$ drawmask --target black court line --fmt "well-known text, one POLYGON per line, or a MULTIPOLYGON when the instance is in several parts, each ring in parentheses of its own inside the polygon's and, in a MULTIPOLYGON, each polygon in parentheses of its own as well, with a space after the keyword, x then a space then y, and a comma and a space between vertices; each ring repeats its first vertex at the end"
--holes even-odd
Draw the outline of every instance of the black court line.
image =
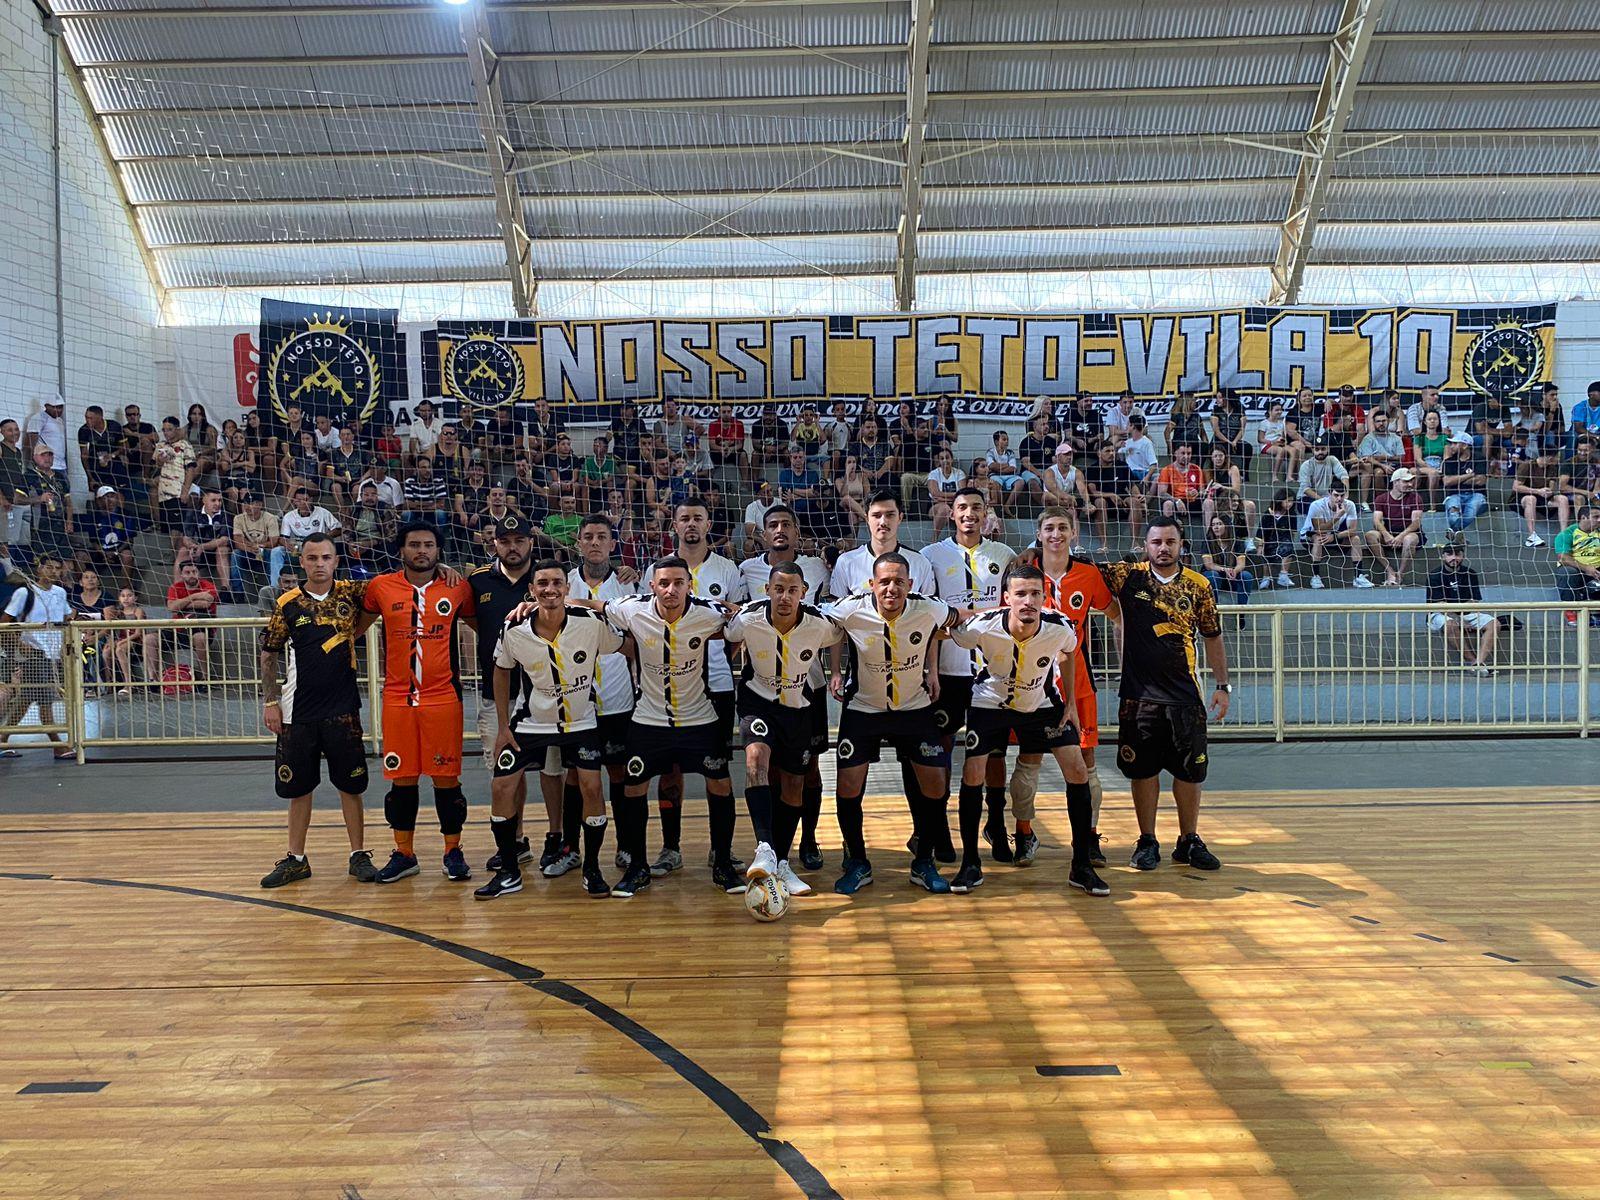
POLYGON ((1507 963, 1520 963, 1520 959, 1495 952, 1484 952, 1483 956, 1488 958, 1507 963))
POLYGON ((1417 932, 1412 935, 1417 938, 1434 943, 1443 944, 1447 942, 1447 939, 1426 933, 1417 932))
POLYGON ((1350 920, 1363 924, 1376 926, 1382 924, 1379 920, 1359 915, 1351 915, 1350 920))
POLYGON ((1120 1068, 1114 1064, 1088 1064, 1086 1065, 1041 1065, 1036 1067, 1037 1074, 1044 1077, 1078 1077, 1121 1076, 1120 1068))
POLYGON ((404 939, 457 957, 511 977, 544 994, 577 1007, 609 1025, 700 1091, 789 1176, 808 1200, 843 1200, 825 1177, 793 1144, 773 1137, 770 1122, 738 1094, 697 1063, 638 1022, 564 981, 549 979, 539 969, 493 953, 408 928, 345 913, 269 899, 167 884, 98 878, 0 873, 0 878, 43 880, 149 891, 236 903, 325 919, 404 939))
POLYGON ((30 1082, 15 1094, 20 1095, 65 1094, 90 1094, 99 1092, 108 1086, 108 1081, 68 1081, 50 1082, 30 1082))
POLYGON ((1315 909, 1320 909, 1322 905, 1303 899, 1295 899, 1290 902, 1303 907, 1315 909))
POLYGON ((1600 986, 1600 985, 1588 980, 1573 976, 1567 975, 1560 975, 1557 978, 1563 981, 1585 989, 1594 989, 1600 986))

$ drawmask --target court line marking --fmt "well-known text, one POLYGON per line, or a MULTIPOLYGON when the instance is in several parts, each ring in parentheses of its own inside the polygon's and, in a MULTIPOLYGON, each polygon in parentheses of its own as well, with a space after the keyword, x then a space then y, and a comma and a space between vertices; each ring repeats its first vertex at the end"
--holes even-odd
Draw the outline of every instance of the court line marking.
POLYGON ((97 1093, 108 1086, 109 1081, 43 1081, 28 1083, 15 1094, 18 1095, 73 1094, 90 1094, 97 1093))
POLYGON ((1120 1068, 1115 1064, 1084 1064, 1082 1065, 1040 1065, 1036 1067, 1037 1074, 1042 1077, 1086 1077, 1121 1076, 1120 1068))
POLYGON ((547 978, 539 969, 493 953, 416 930, 345 913, 269 899, 175 885, 115 879, 30 874, 0 873, 0 878, 71 883, 149 891, 229 902, 322 918, 411 941, 504 974, 544 994, 578 1008, 613 1028, 700 1091, 787 1174, 808 1200, 843 1200, 823 1174, 790 1142, 773 1137, 770 1122, 738 1094, 703 1067, 637 1021, 565 981, 547 978))

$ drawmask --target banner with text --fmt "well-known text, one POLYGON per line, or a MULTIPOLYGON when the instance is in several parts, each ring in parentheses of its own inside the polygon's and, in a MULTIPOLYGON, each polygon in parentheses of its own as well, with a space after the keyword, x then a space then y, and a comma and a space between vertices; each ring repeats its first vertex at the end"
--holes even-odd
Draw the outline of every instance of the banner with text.
MULTIPOLYGON (((405 339, 398 329, 397 310, 314 306, 263 298, 261 302, 255 382, 257 408, 264 422, 274 428, 288 420, 290 408, 299 407, 308 427, 318 415, 328 414, 337 428, 352 419, 387 421, 408 398, 405 339)), ((241 349, 235 340, 235 364, 239 366, 241 349)))

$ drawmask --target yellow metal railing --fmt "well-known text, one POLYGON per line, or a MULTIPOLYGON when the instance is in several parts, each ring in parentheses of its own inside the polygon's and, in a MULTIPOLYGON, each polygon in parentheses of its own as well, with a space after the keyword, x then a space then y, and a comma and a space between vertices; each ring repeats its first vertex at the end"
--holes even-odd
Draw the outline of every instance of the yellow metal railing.
MULTIPOLYGON (((1213 735, 1288 739, 1339 736, 1385 737, 1427 733, 1568 733, 1588 737, 1600 711, 1600 673, 1595 670, 1594 644, 1600 633, 1589 624, 1600 607, 1526 602, 1471 606, 1361 605, 1223 606, 1221 612, 1234 692, 1229 718, 1213 735), (1476 670, 1480 632, 1464 628, 1465 649, 1433 624, 1473 611, 1487 612, 1498 620, 1486 674, 1476 670), (1576 628, 1565 620, 1575 610, 1576 628)), ((227 618, 202 621, 83 622, 52 630, 30 625, 0 624, 0 735, 64 734, 79 754, 96 747, 266 746, 273 741, 260 721, 258 647, 262 618, 227 618), (52 667, 30 634, 60 637, 59 667, 52 667)), ((1108 622, 1097 620, 1089 631, 1104 732, 1113 737, 1116 723, 1116 639, 1108 622)), ((381 632, 374 628, 358 648, 358 666, 364 681, 364 726, 375 749, 381 720, 381 632)), ((468 711, 467 736, 474 739, 478 687, 474 633, 463 628, 461 654, 468 711)))

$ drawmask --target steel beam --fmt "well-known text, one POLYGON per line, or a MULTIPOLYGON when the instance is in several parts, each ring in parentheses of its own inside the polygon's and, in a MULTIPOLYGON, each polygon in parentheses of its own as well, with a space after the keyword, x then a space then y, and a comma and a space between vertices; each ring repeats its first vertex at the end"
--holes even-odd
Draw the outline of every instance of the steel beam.
POLYGON ((907 50, 905 161, 902 180, 902 208, 898 231, 896 278, 897 307, 904 312, 915 308, 917 237, 921 214, 928 93, 928 70, 934 0, 911 0, 911 27, 907 50))
POLYGON ((514 305, 518 316, 527 317, 537 314, 537 278, 533 268, 531 252, 532 240, 527 231, 518 174, 518 152, 511 139, 498 75, 500 60, 494 49, 487 13, 481 0, 472 0, 461 9, 460 25, 475 90, 478 113, 514 305))
POLYGON ((1280 229, 1279 247, 1271 270, 1270 304, 1296 304, 1323 206, 1327 181, 1332 176, 1342 135, 1351 113, 1364 62, 1387 0, 1345 0, 1339 24, 1330 46, 1328 63, 1314 106, 1312 122, 1302 141, 1303 154, 1292 193, 1288 213, 1280 229))

